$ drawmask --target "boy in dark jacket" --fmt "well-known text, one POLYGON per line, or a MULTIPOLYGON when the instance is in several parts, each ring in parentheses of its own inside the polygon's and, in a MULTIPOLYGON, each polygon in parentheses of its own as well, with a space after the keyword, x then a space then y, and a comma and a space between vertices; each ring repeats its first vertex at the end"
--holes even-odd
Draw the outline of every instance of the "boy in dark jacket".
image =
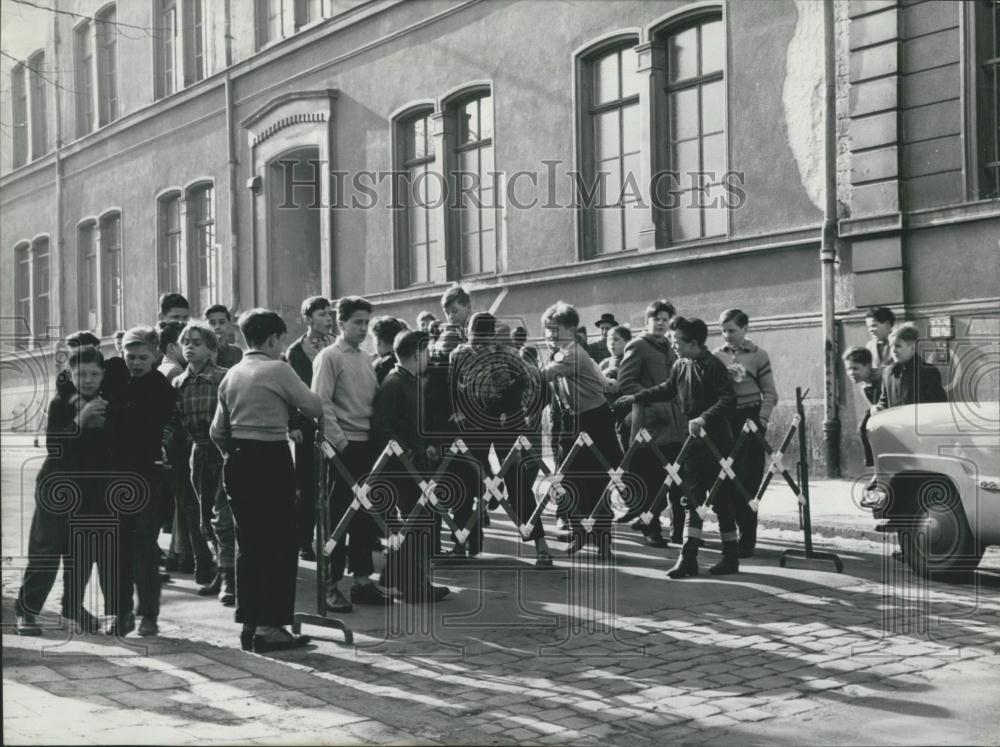
POLYGON ((69 357, 64 381, 73 388, 67 397, 58 393, 49 405, 46 426, 46 443, 48 454, 37 476, 35 496, 36 505, 29 536, 28 561, 16 602, 16 634, 32 636, 41 635, 42 631, 34 617, 40 612, 55 581, 60 557, 63 562, 62 617, 76 621, 87 632, 97 632, 97 620, 82 607, 83 594, 94 559, 87 552, 91 542, 82 543, 84 552, 72 558, 70 553, 69 528, 70 515, 99 510, 104 497, 103 482, 81 479, 81 470, 100 472, 107 469, 109 451, 104 431, 107 403, 98 396, 103 376, 103 358, 97 350, 90 346, 77 348, 69 357))
POLYGON ((904 405, 947 401, 947 396, 943 388, 939 371, 931 365, 925 363, 917 354, 917 346, 919 334, 916 328, 910 325, 903 325, 892 332, 889 337, 889 342, 893 363, 884 369, 882 379, 882 390, 878 403, 872 412, 904 405))
MULTIPOLYGON (((637 402, 672 401, 676 399, 688 421, 689 434, 698 438, 706 433, 722 454, 731 452, 732 442, 728 417, 737 400, 726 366, 705 347, 708 331, 703 320, 676 317, 671 324, 674 346, 680 359, 674 364, 666 381, 656 386, 619 399, 615 407, 630 406, 637 402)), ((709 570, 711 574, 718 575, 737 572, 739 568, 737 530, 728 491, 723 490, 717 495, 714 506, 718 519, 723 548, 723 559, 709 570)), ((674 579, 698 575, 697 555, 701 540, 703 520, 695 505, 688 505, 681 556, 667 575, 674 579)), ((706 497, 719 472, 719 465, 710 451, 700 444, 696 444, 683 464, 686 480, 694 486, 694 497, 701 502, 706 497)))
MULTIPOLYGON (((619 391, 624 394, 633 394, 665 381, 676 358, 668 336, 669 326, 676 313, 673 304, 669 300, 662 299, 650 303, 646 310, 646 332, 627 343, 618 372, 619 391)), ((686 436, 683 416, 676 402, 634 403, 631 414, 631 431, 628 443, 622 445, 626 449, 644 427, 649 433, 653 442, 670 461, 676 457, 686 436)), ((643 448, 638 451, 631 462, 631 468, 639 478, 644 491, 642 498, 620 521, 629 522, 648 510, 653 513, 653 520, 642 529, 646 544, 661 548, 667 544, 662 535, 659 513, 663 506, 650 506, 663 480, 663 470, 651 449, 643 448)), ((679 488, 672 486, 669 495, 672 514, 671 537, 676 544, 681 541, 684 516, 679 488)))
MULTIPOLYGON (((315 500, 316 490, 314 448, 316 428, 312 421, 296 413, 289 425, 290 435, 295 445, 295 469, 297 488, 297 500, 296 509, 300 556, 303 560, 316 561, 312 538, 315 526, 315 500)), ((305 334, 289 346, 283 357, 292 367, 306 386, 312 386, 313 361, 319 352, 333 343, 333 310, 328 299, 322 296, 312 296, 304 300, 301 307, 302 318, 307 327, 305 334)))
MULTIPOLYGON (((428 336, 426 332, 404 330, 399 333, 394 342, 396 364, 383 380, 375 397, 371 422, 373 446, 381 452, 391 439, 397 442, 408 454, 414 466, 424 475, 429 475, 438 455, 434 446, 429 445, 422 432, 420 409, 423 405, 423 375, 428 359, 428 336)), ((433 507, 427 507, 424 520, 400 548, 390 549, 383 586, 398 588, 406 602, 428 602, 442 600, 451 591, 446 587, 433 587, 430 582, 428 549, 433 546, 428 530, 433 531, 433 507)), ((397 506, 404 520, 413 512, 420 497, 420 489, 398 459, 391 459, 384 474, 394 488, 397 506)))

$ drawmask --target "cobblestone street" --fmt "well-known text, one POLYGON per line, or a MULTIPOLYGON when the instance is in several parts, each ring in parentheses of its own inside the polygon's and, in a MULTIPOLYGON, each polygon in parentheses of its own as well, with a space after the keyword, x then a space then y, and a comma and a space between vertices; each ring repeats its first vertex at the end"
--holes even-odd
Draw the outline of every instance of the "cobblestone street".
MULTIPOLYGON (((355 632, 354 647, 341 645, 335 632, 308 626, 315 643, 303 650, 268 657, 240 652, 230 611, 194 594, 194 581, 182 573, 164 587, 160 637, 147 639, 74 636, 56 629, 35 640, 4 633, 4 743, 327 743, 554 744, 735 743, 998 743, 997 696, 1000 686, 1000 558, 992 553, 967 585, 922 584, 870 541, 843 539, 830 546, 845 560, 845 572, 837 575, 828 563, 793 561, 779 569, 779 550, 797 543, 793 533, 765 530, 762 548, 737 577, 668 582, 664 574, 678 551, 642 547, 630 531, 619 532, 616 568, 609 573, 585 552, 573 562, 561 557, 554 570, 540 571, 509 555, 519 552, 512 525, 497 519, 487 533, 487 554, 476 567, 437 566, 434 581, 450 585, 455 593, 433 611, 396 603, 390 612, 362 607, 343 617, 355 632)), ((314 599, 314 564, 301 564, 298 607, 309 612, 314 599)), ((6 561, 3 581, 5 625, 14 619, 11 607, 18 580, 14 560, 6 561)), ((5 552, 18 541, 8 519, 17 508, 5 497, 5 552)), ((717 555, 711 534, 705 562, 717 555)), ((58 610, 58 592, 52 593, 48 609, 58 610)))

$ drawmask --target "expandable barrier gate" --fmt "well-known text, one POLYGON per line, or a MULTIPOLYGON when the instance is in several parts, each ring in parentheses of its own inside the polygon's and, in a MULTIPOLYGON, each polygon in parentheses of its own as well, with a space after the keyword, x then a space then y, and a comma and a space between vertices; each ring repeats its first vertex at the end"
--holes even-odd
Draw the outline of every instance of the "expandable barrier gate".
MULTIPOLYGON (((780 475, 798 500, 801 524, 805 535, 805 551, 786 550, 779 563, 784 566, 788 557, 832 560, 842 572, 842 563, 836 555, 813 552, 808 498, 807 445, 804 424, 803 391, 796 389, 797 412, 777 449, 773 449, 755 422, 749 418, 744 424, 729 455, 723 456, 706 432, 698 437, 688 436, 673 462, 665 456, 646 429, 641 429, 626 452, 620 465, 612 467, 586 432, 581 432, 556 470, 551 470, 542 458, 541 447, 523 435, 518 437, 496 473, 484 477, 485 493, 477 498, 467 525, 461 528, 447 511, 439 509, 440 499, 435 492, 454 461, 466 457, 470 450, 461 438, 455 439, 430 478, 422 475, 403 448, 394 439, 388 443, 365 478, 359 482, 343 464, 330 442, 317 433, 317 540, 326 524, 326 506, 329 496, 322 463, 326 462, 335 470, 337 478, 351 484, 354 498, 325 542, 323 553, 328 556, 344 538, 353 517, 360 510, 368 511, 385 535, 389 548, 398 549, 419 519, 430 510, 437 510, 459 544, 463 546, 481 518, 487 495, 494 497, 525 539, 529 538, 553 495, 562 494, 565 471, 582 449, 589 449, 608 476, 608 481, 590 514, 580 522, 588 532, 592 530, 598 510, 611 501, 612 489, 625 492, 624 476, 636 452, 643 448, 650 449, 668 474, 650 504, 650 508, 663 504, 671 487, 677 484, 688 502, 704 520, 728 480, 757 513, 763 496, 775 475, 780 475), (420 489, 421 495, 414 509, 394 533, 369 499, 370 484, 378 478, 393 457, 397 458, 420 489), (527 522, 519 525, 517 516, 502 488, 507 472, 524 461, 535 459, 548 485, 527 522), (681 475, 682 463, 696 442, 703 444, 718 463, 720 471, 705 500, 695 496, 688 481, 681 475), (755 439, 763 449, 769 464, 764 478, 752 497, 732 468, 748 439, 755 439), (793 477, 784 460, 795 433, 799 435, 799 481, 793 477)), ((339 622, 326 617, 323 584, 323 562, 318 562, 318 604, 323 622, 311 616, 296 614, 296 621, 331 624, 344 630, 349 642, 350 632, 339 622)), ((639 517, 647 524, 654 514, 649 509, 639 517)))

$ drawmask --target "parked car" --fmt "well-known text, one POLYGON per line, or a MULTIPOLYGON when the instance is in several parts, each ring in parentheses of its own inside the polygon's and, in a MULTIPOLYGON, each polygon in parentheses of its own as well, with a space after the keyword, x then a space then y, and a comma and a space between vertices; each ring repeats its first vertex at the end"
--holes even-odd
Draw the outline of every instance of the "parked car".
POLYGON ((897 532, 904 559, 918 574, 975 570, 987 545, 1000 544, 1000 402, 979 403, 936 403, 892 408, 876 414, 868 421, 867 432, 875 458, 876 477, 863 496, 862 505, 872 510, 883 531, 897 532))

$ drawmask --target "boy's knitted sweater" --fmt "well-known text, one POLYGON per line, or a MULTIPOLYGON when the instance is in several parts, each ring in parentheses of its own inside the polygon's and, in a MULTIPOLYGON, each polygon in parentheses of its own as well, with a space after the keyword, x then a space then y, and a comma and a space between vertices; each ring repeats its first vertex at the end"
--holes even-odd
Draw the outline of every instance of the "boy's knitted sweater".
POLYGON ((742 344, 735 348, 727 344, 715 349, 712 353, 727 367, 737 399, 737 408, 760 404, 760 420, 766 423, 778 401, 778 397, 768 353, 748 340, 744 340, 742 344))

